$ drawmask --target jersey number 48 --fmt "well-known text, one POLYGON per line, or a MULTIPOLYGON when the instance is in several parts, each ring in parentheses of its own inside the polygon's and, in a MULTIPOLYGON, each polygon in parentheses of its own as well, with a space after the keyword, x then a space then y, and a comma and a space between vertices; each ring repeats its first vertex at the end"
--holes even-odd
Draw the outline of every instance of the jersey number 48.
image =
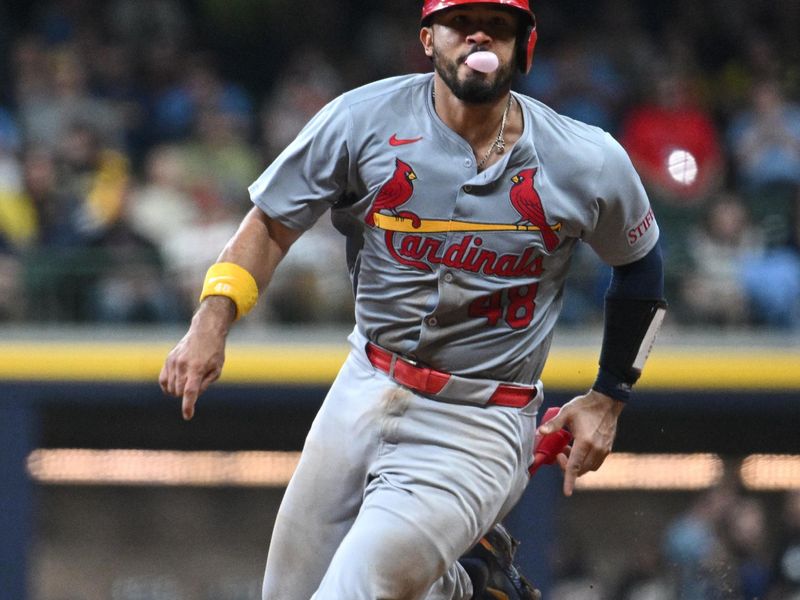
POLYGON ((535 300, 538 290, 538 283, 501 290, 474 300, 469 306, 468 313, 471 318, 486 318, 489 326, 496 326, 502 319, 512 329, 521 329, 527 327, 532 321, 536 307, 535 300))

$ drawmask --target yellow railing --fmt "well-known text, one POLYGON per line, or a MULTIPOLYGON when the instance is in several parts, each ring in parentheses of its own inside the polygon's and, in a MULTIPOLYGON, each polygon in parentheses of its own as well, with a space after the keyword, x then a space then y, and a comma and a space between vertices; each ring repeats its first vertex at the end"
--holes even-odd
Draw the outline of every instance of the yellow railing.
MULTIPOLYGON (((681 348, 671 346, 654 350, 638 388, 669 389, 800 390, 800 349, 742 349, 727 347, 681 348)), ((112 342, 49 342, 0 342, 0 380, 85 381, 155 381, 171 345, 166 343, 112 342)), ((332 381, 347 354, 346 343, 325 344, 229 344, 222 381, 230 383, 326 385, 332 381)), ((597 349, 587 348, 553 349, 542 378, 549 389, 580 389, 591 384, 596 373, 597 349)))

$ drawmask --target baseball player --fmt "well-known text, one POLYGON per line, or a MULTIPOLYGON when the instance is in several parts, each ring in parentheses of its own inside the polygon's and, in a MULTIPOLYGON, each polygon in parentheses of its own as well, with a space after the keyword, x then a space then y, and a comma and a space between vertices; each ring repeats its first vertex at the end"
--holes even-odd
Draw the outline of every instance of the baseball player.
POLYGON ((664 312, 659 232, 643 188, 625 152, 606 132, 560 116, 539 102, 510 91, 515 71, 529 72, 536 40, 535 19, 527 0, 425 0, 419 38, 435 72, 391 78, 346 93, 321 110, 249 189, 254 206, 208 273, 198 309, 185 336, 169 354, 159 380, 165 392, 182 398, 183 417, 191 420, 197 398, 222 372, 226 334, 234 321, 248 313, 293 242, 327 211, 346 241, 357 323, 349 339, 351 350, 309 432, 301 458, 278 513, 266 567, 263 597, 271 600, 530 599, 536 594, 512 565, 513 543, 498 523, 519 499, 528 481, 535 437, 568 428, 575 442, 557 458, 564 471, 564 493, 571 496, 578 476, 599 468, 611 449, 619 415, 643 366, 664 312), (580 242, 587 244, 615 270, 607 301, 599 372, 593 388, 564 405, 554 419, 536 430, 537 411, 543 400, 542 372, 559 311, 571 255, 580 242))

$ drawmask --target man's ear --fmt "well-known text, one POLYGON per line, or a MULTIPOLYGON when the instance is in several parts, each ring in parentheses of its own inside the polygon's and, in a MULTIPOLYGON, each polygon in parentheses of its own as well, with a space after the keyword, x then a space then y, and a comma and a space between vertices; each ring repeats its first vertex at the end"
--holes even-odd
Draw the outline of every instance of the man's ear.
POLYGON ((433 57, 433 32, 432 27, 422 27, 420 33, 420 40, 424 51, 427 57, 433 57))

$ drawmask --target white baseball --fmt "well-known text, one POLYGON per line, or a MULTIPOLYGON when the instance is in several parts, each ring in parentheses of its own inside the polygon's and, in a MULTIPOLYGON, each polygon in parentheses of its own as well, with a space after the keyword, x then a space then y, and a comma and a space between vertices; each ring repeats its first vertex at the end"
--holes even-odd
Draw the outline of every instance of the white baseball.
POLYGON ((667 162, 667 167, 671 177, 678 183, 688 186, 694 183, 698 174, 698 166, 695 158, 692 153, 685 150, 675 150, 670 153, 667 162))

